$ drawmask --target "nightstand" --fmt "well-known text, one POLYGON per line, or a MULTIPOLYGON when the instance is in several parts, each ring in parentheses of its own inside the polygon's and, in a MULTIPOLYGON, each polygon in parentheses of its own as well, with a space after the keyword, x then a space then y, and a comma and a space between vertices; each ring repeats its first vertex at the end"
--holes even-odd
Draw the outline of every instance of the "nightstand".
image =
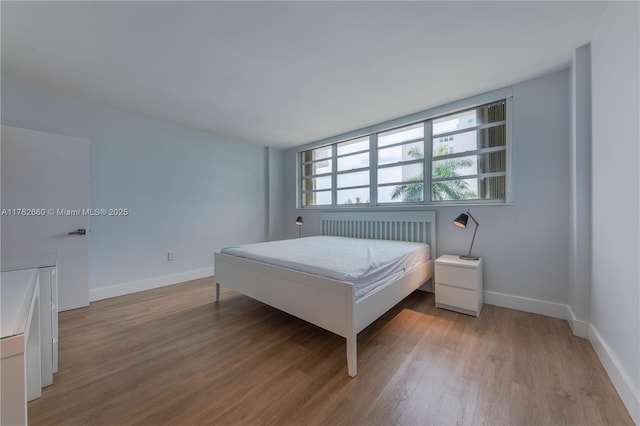
POLYGON ((451 310, 479 317, 483 302, 483 268, 482 259, 476 260, 465 260, 453 255, 444 255, 435 260, 435 295, 436 307, 451 310))

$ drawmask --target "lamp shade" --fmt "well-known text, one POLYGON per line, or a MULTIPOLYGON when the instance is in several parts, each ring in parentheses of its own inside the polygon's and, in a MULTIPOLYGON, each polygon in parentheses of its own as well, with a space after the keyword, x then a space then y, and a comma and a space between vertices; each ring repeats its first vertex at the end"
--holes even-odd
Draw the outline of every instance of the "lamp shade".
POLYGON ((300 226, 303 225, 303 220, 302 216, 298 216, 295 222, 295 224, 300 226))
POLYGON ((463 213, 453 220, 453 224, 461 228, 466 228, 469 217, 467 214, 463 213))

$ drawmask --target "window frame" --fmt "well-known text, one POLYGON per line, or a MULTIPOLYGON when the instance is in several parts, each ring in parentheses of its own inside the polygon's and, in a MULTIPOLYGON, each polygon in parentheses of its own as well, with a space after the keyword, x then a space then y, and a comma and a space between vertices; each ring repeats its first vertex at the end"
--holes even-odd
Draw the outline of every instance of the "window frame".
MULTIPOLYGON (((422 201, 409 202, 401 201, 394 201, 377 203, 380 206, 387 207, 404 206, 421 205, 425 204, 426 198, 425 185, 424 185, 427 168, 426 161, 426 156, 423 154, 423 158, 416 160, 402 161, 394 163, 385 164, 381 166, 377 163, 375 173, 378 177, 378 170, 388 168, 416 164, 422 164, 423 180, 422 178, 423 188, 422 201)), ((423 129, 423 138, 411 139, 405 141, 378 147, 376 143, 375 149, 377 154, 380 149, 383 149, 406 145, 422 141, 422 145, 423 153, 426 152, 426 141, 428 128, 427 123, 428 119, 414 123, 410 123, 375 133, 377 135, 391 131, 422 124, 423 129)), ((405 184, 408 182, 417 183, 421 181, 406 181, 378 184, 375 189, 376 197, 378 196, 378 191, 381 186, 383 187, 395 185, 395 186, 405 184)))
MULTIPOLYGON (((296 150, 297 165, 296 184, 296 209, 350 209, 408 209, 432 206, 512 205, 512 131, 513 97, 510 87, 493 92, 382 123, 302 146, 296 150), (505 120, 480 125, 438 134, 436 138, 446 137, 454 134, 480 130, 501 125, 505 126, 505 146, 482 148, 477 150, 434 157, 438 160, 484 154, 499 151, 505 151, 505 172, 488 172, 475 174, 470 178, 490 177, 495 174, 505 177, 505 199, 431 200, 433 179, 432 175, 433 153, 433 120, 447 116, 503 101, 505 102, 505 120), (378 202, 378 169, 421 162, 417 160, 408 162, 385 164, 381 168, 378 164, 378 134, 413 125, 423 124, 423 187, 423 200, 416 202, 393 201, 389 202, 378 202), (338 158, 368 151, 364 150, 337 156, 337 144, 365 137, 369 137, 369 203, 337 204, 337 178, 338 174, 367 170, 366 168, 338 172, 338 158), (326 146, 332 146, 332 166, 331 204, 313 205, 303 205, 304 193, 311 191, 303 191, 303 179, 311 176, 302 177, 304 164, 302 161, 304 152, 326 146)), ((409 140, 382 147, 382 149, 411 143, 409 140)), ((352 188, 368 186, 363 184, 352 188)))
POLYGON ((301 208, 318 207, 328 207, 334 205, 335 175, 336 164, 335 151, 335 146, 331 146, 331 156, 318 159, 313 159, 309 161, 304 161, 304 153, 316 149, 331 145, 326 145, 299 152, 297 157, 297 161, 299 166, 298 177, 299 193, 299 204, 301 208), (332 192, 330 197, 331 201, 330 204, 317 204, 306 206, 305 207, 303 202, 305 194, 323 192, 332 192), (327 189, 319 189, 305 190, 304 188, 303 181, 307 179, 312 180, 321 177, 325 177, 327 176, 331 177, 331 186, 327 189), (309 175, 304 175, 304 170, 305 166, 327 160, 331 160, 331 171, 326 173, 321 173, 317 174, 313 173, 309 175))
POLYGON ((365 203, 338 203, 338 191, 345 190, 369 188, 369 194, 371 193, 371 170, 372 166, 371 161, 371 154, 370 150, 371 144, 370 140, 371 136, 370 135, 362 137, 352 138, 343 141, 337 142, 333 144, 334 149, 335 167, 335 192, 332 197, 333 203, 332 205, 338 207, 345 207, 358 206, 360 207, 371 206, 371 197, 369 196, 369 202, 365 203), (338 176, 351 173, 364 172, 364 170, 368 172, 369 183, 365 185, 357 185, 338 187, 338 176), (363 154, 364 153, 368 154, 368 166, 351 169, 339 170, 338 165, 338 160, 341 158, 351 157, 363 154), (350 152, 343 154, 338 154, 339 146, 338 145, 367 138, 368 140, 368 146, 366 149, 350 152))
POLYGON ((510 200, 510 177, 509 170, 511 161, 510 156, 510 127, 511 107, 510 98, 501 99, 434 117, 428 121, 432 124, 435 120, 459 113, 470 111, 502 102, 505 102, 505 119, 470 127, 444 132, 434 135, 432 125, 429 143, 429 149, 431 166, 437 161, 474 156, 477 158, 483 155, 498 152, 505 152, 505 172, 478 172, 474 174, 434 179, 432 173, 424 180, 429 182, 429 197, 431 205, 452 204, 459 204, 468 205, 489 203, 494 204, 508 204, 510 200), (495 198, 485 199, 481 198, 457 200, 432 200, 432 193, 433 183, 459 180, 491 178, 489 177, 505 177, 505 198, 495 198), (505 145, 485 148, 478 148, 457 153, 447 154, 435 157, 433 155, 433 138, 439 139, 475 131, 480 131, 501 126, 505 126, 505 145))

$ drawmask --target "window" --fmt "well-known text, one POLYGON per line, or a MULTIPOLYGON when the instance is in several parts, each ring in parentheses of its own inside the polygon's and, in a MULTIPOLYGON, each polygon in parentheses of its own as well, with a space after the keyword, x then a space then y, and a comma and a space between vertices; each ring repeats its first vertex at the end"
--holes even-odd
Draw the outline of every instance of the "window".
POLYGON ((301 155, 302 169, 302 206, 321 205, 332 205, 332 175, 333 169, 332 146, 327 146, 303 152, 301 155))
POLYGON ((369 154, 369 149, 370 141, 368 136, 366 137, 340 143, 336 144, 337 172, 336 187, 337 205, 360 204, 369 204, 370 161, 369 154))
POLYGON ((418 122, 373 132, 367 135, 300 152, 300 190, 302 207, 319 206, 384 205, 399 205, 476 202, 506 202, 508 197, 509 144, 507 138, 508 99, 428 119, 418 122))
POLYGON ((378 156, 377 179, 378 186, 377 193, 378 203, 401 202, 423 202, 424 195, 424 123, 404 127, 378 134, 377 141, 378 156))
POLYGON ((431 164, 431 202, 454 200, 506 200, 506 104, 504 100, 496 103, 438 118, 432 121, 433 137, 431 164))

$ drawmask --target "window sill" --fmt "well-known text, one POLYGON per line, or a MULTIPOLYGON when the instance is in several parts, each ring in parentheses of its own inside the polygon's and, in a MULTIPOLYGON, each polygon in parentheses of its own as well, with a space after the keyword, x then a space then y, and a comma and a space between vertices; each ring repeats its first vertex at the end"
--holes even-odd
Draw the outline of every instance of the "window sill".
POLYGON ((371 206, 346 207, 344 206, 337 207, 323 206, 316 206, 298 207, 297 210, 304 211, 339 212, 365 211, 370 212, 386 212, 409 211, 419 211, 430 210, 441 207, 455 207, 500 206, 515 206, 515 203, 511 202, 471 202, 467 203, 440 203, 404 206, 390 206, 388 205, 375 207, 371 206))

